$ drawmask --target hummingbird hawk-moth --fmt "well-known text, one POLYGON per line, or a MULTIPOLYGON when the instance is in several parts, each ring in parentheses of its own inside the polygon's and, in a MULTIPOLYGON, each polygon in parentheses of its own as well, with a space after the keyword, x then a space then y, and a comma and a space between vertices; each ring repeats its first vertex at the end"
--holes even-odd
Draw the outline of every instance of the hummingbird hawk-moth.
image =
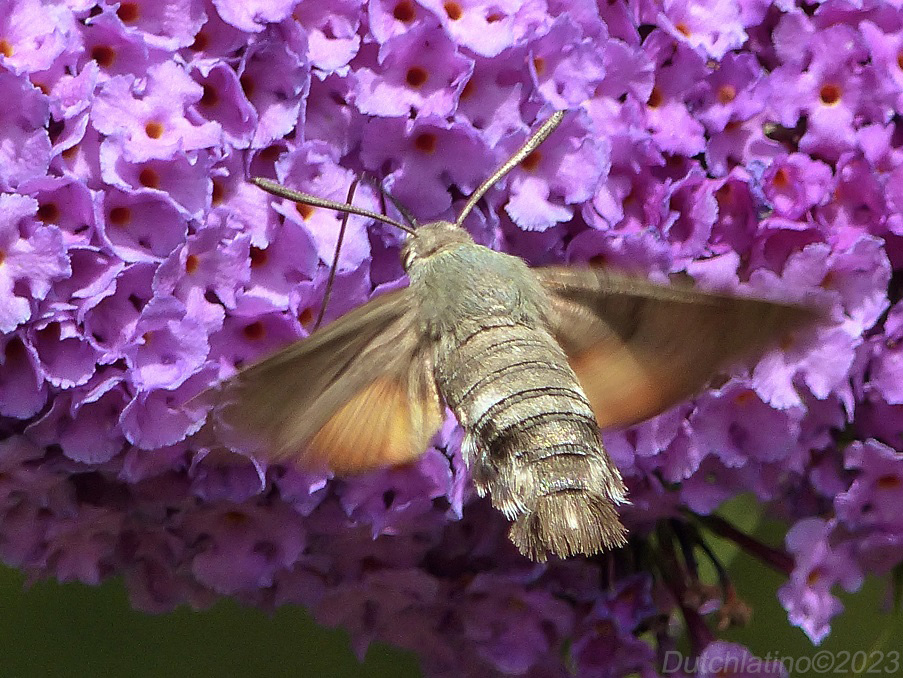
POLYGON ((426 449, 443 421, 445 403, 465 430, 462 452, 480 495, 489 494, 494 505, 513 521, 509 537, 523 554, 543 561, 548 551, 563 557, 620 546, 626 539, 615 507, 626 500, 626 488, 601 443, 599 428, 625 427, 652 416, 696 392, 717 372, 742 357, 764 349, 782 335, 815 317, 806 307, 659 285, 599 268, 548 267, 530 269, 523 260, 476 244, 461 224, 487 190, 541 144, 560 123, 565 113, 557 111, 473 193, 456 220, 419 224, 399 205, 408 225, 364 209, 294 191, 259 177, 251 181, 276 195, 303 203, 375 218, 409 232, 400 255, 410 286, 384 294, 234 376, 217 390, 218 420, 260 442, 254 454, 267 460, 353 473, 415 461, 426 449))

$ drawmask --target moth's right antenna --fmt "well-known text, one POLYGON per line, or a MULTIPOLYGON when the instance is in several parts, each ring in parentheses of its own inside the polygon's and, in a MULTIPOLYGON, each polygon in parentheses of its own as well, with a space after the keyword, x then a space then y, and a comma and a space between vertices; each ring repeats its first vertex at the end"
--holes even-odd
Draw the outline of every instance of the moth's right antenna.
POLYGON ((340 203, 290 189, 269 179, 258 177, 252 177, 249 182, 274 195, 297 202, 310 205, 371 218, 394 226, 410 234, 414 233, 412 228, 398 221, 372 211, 346 203, 340 203))
POLYGON ((466 217, 476 204, 490 188, 506 174, 521 162, 541 144, 555 129, 561 123, 566 111, 557 111, 550 116, 524 144, 519 150, 515 153, 483 182, 470 197, 456 220, 456 226, 461 227, 466 217))

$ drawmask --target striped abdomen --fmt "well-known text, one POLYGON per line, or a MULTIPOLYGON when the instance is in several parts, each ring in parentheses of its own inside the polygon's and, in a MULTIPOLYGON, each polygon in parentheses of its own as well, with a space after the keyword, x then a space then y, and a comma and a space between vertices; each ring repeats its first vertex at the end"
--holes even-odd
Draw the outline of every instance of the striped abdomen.
POLYGON ((542 561, 547 550, 563 556, 596 551, 621 544, 625 533, 613 505, 624 500, 625 489, 617 470, 603 450, 596 422, 586 397, 559 344, 543 329, 509 322, 504 318, 494 318, 491 326, 478 328, 441 343, 436 359, 437 381, 443 396, 467 433, 462 450, 480 494, 490 493, 494 505, 515 521, 510 537, 524 554, 542 561))

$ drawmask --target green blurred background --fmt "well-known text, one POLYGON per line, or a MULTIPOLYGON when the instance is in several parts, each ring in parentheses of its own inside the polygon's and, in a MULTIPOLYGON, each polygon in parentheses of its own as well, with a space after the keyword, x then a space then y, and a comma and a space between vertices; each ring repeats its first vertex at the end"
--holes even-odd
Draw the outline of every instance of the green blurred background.
MULTIPOLYGON (((208 611, 196 612, 183 608, 170 614, 151 616, 130 610, 122 583, 117 578, 98 588, 41 581, 26 591, 22 574, 4 567, 0 571, 0 678, 39 678, 111 676, 127 678, 236 677, 298 678, 387 677, 402 678, 420 676, 416 658, 408 653, 380 645, 371 647, 364 663, 359 664, 343 631, 317 627, 303 609, 285 607, 271 615, 224 600, 208 611)), ((813 656, 816 652, 801 631, 789 625, 775 595, 783 579, 747 556, 733 558, 729 569, 741 595, 755 610, 749 627, 729 632, 726 638, 747 644, 757 655, 776 654, 793 657, 813 656)), ((843 651, 903 650, 903 624, 899 615, 882 612, 887 591, 886 580, 870 579, 857 595, 840 595, 847 609, 834 624, 834 631, 818 650, 843 651)), ((771 544, 781 544, 783 527, 757 520, 754 504, 746 497, 726 507, 722 514, 771 544)), ((903 671, 889 673, 890 663, 876 663, 876 674, 903 675, 903 671)), ((727 560, 733 557, 729 547, 721 543, 720 552, 727 560)), ((828 675, 855 676, 855 671, 832 672, 828 675)), ((813 672, 794 675, 827 675, 813 672)))

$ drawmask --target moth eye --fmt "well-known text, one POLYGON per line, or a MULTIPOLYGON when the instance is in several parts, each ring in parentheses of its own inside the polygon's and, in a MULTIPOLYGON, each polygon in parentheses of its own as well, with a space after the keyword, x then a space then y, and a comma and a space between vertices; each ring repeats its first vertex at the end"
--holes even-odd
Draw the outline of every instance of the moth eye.
POLYGON ((403 268, 407 270, 415 258, 413 242, 407 241, 402 244, 400 251, 400 258, 403 268))

